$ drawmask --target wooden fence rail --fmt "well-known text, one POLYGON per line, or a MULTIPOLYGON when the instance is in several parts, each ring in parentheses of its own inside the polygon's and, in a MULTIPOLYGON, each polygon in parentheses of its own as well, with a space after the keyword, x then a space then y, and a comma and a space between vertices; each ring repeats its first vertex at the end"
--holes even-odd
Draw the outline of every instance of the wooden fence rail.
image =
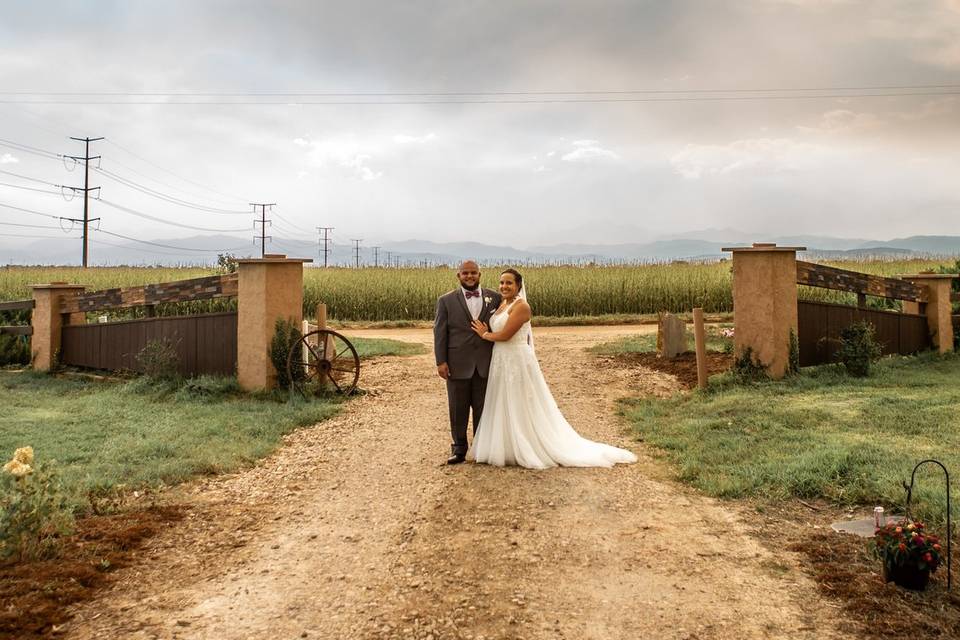
POLYGON ((35 306, 35 302, 32 298, 28 300, 10 301, 4 302, 0 302, 0 312, 5 311, 28 310, 32 310, 35 306))
POLYGON ((238 278, 236 274, 227 274, 126 288, 110 289, 83 294, 62 300, 60 309, 61 313, 91 312, 102 310, 201 300, 234 297, 238 295, 238 278))
POLYGON ((930 300, 924 288, 903 280, 872 275, 797 260, 797 284, 867 295, 925 303, 930 300))

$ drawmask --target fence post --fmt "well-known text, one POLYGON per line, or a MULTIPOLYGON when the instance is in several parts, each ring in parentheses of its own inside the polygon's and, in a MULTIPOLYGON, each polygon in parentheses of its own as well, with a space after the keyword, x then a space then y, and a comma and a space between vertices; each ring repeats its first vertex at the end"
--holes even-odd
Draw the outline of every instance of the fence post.
POLYGON ((706 341, 703 309, 698 307, 693 309, 693 313, 695 344, 698 380, 698 387, 702 389, 707 387, 708 379, 706 357, 706 341))
POLYGON ((300 327, 302 320, 303 286, 303 264, 312 260, 291 258, 278 254, 266 254, 262 259, 238 259, 238 311, 237 376, 239 385, 246 391, 270 389, 276 386, 277 374, 269 355, 270 343, 274 334, 276 321, 282 317, 300 327))
POLYGON ((85 314, 61 314, 60 309, 61 301, 64 297, 80 295, 86 287, 59 282, 57 283, 31 285, 32 294, 35 304, 32 314, 31 324, 33 331, 31 338, 31 349, 33 368, 39 371, 50 371, 56 366, 61 344, 62 328, 64 324, 79 323, 85 314))
MULTIPOLYGON (((941 353, 945 353, 953 351, 954 338, 951 314, 951 285, 954 278, 960 277, 956 274, 917 274, 900 276, 904 280, 925 288, 929 294, 925 312, 934 347, 941 353)), ((913 312, 913 308, 905 305, 904 312, 913 312)))
POLYGON ((723 248, 733 254, 733 288, 735 353, 738 358, 750 347, 754 361, 764 364, 770 378, 779 379, 787 373, 789 365, 790 331, 797 333, 798 325, 796 252, 805 251, 805 247, 780 247, 772 243, 755 243, 750 247, 723 248))

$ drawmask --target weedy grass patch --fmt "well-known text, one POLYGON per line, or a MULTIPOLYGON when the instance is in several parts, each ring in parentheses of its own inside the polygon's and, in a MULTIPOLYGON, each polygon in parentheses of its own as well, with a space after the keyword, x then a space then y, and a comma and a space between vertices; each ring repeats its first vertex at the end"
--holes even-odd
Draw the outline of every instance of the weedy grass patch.
POLYGON ((78 506, 87 493, 124 485, 129 488, 177 483, 197 475, 230 471, 250 464, 274 451, 285 433, 328 419, 338 411, 338 399, 303 401, 289 400, 282 394, 247 395, 239 393, 233 379, 199 378, 184 383, 173 381, 154 382, 146 377, 118 383, 61 378, 29 372, 0 372, 0 397, 5 408, 4 428, 0 430, 0 452, 12 453, 18 447, 30 445, 43 460, 56 460, 65 488, 78 506))
MULTIPOLYGON (((621 407, 639 438, 660 449, 674 465, 678 476, 708 494, 721 497, 822 498, 841 504, 881 504, 900 509, 905 499, 901 481, 908 479, 915 463, 926 458, 938 458, 950 469, 960 474, 960 356, 931 354, 883 359, 869 378, 852 378, 838 365, 811 368, 785 380, 737 384, 730 374, 712 377, 708 390, 662 399, 625 400, 621 407)), ((920 474, 914 495, 915 515, 934 523, 945 522, 945 491, 942 477, 927 469, 920 474)))

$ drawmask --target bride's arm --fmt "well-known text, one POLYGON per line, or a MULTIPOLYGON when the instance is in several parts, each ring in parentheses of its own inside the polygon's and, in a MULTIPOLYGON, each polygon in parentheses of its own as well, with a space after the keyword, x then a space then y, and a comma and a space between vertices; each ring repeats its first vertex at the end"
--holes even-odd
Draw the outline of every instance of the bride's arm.
POLYGON ((528 304, 524 301, 520 300, 509 310, 507 321, 503 329, 497 332, 489 332, 484 325, 478 321, 474 321, 473 326, 474 330, 482 339, 494 342, 501 341, 506 341, 513 337, 527 321, 531 319, 532 313, 528 304))

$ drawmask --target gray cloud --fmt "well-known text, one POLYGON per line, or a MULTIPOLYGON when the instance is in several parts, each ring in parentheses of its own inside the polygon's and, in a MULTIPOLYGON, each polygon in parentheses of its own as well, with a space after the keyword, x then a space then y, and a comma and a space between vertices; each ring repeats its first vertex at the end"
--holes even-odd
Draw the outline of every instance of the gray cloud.
MULTIPOLYGON (((624 228, 642 235, 735 226, 763 233, 825 233, 887 237, 917 233, 960 233, 957 148, 960 101, 957 96, 560 104, 386 105, 0 105, 0 137, 63 153, 81 152, 68 135, 104 135, 122 146, 94 145, 106 169, 184 199, 244 207, 248 201, 277 201, 290 238, 321 224, 337 227, 336 238, 469 240, 520 245, 583 237, 586 224, 591 240, 625 241, 624 228), (127 154, 123 148, 218 192, 206 191, 127 154)), ((416 2, 329 2, 7 3, 0 29, 0 73, 7 91, 194 92, 304 91, 337 92, 669 90, 955 84, 960 70, 960 3, 891 1, 589 2, 554 3, 543 0, 518 3, 416 2)), ((220 227, 251 226, 253 220, 179 208, 98 176, 105 198, 176 221, 220 227)), ((55 162, 0 147, 0 163, 18 159, 17 171, 60 185, 80 178, 55 162)), ((175 237, 178 230, 100 207, 104 228, 144 238, 175 237)), ((77 201, 0 187, 0 201, 59 215, 77 215, 77 201)), ((21 218, 0 209, 3 221, 21 218)))

